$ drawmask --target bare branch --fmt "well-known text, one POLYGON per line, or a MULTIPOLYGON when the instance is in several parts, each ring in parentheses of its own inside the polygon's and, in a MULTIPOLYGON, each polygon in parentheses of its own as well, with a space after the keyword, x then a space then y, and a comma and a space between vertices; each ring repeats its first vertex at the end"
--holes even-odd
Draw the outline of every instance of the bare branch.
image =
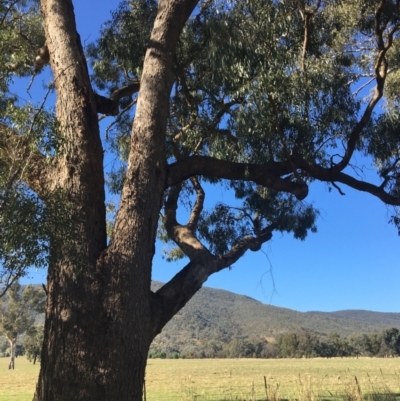
POLYGON ((153 294, 152 303, 155 333, 159 333, 164 325, 183 307, 202 286, 207 279, 213 274, 230 266, 234 263, 249 249, 254 250, 258 250, 262 244, 272 238, 272 231, 278 227, 278 223, 274 223, 262 230, 259 237, 246 236, 238 241, 225 255, 219 256, 215 256, 208 253, 204 253, 199 257, 189 263, 166 284, 153 294))
POLYGON ((197 177, 193 177, 190 179, 195 190, 197 195, 195 204, 191 212, 191 214, 189 220, 187 224, 187 227, 193 232, 196 230, 199 218, 204 206, 205 193, 197 177))
MULTIPOLYGON (((106 130, 105 131, 105 137, 108 141, 109 133, 109 132, 113 126, 119 122, 124 114, 132 108, 137 102, 137 98, 136 98, 122 110, 111 124, 107 126, 106 130)), ((100 117, 99 120, 100 122, 102 119, 102 117, 100 117)))
POLYGON ((336 183, 332 181, 331 183, 334 188, 336 188, 340 195, 345 195, 345 194, 341 189, 336 183))
POLYGON ((300 200, 304 199, 308 193, 308 188, 307 183, 291 181, 282 177, 293 173, 293 166, 288 162, 269 162, 262 164, 239 163, 227 161, 205 156, 192 156, 176 162, 168 166, 168 174, 166 183, 166 187, 171 187, 191 177, 201 175, 207 175, 222 179, 251 181, 268 188, 293 194, 300 200))
POLYGON ((301 67, 302 71, 305 75, 306 80, 307 82, 307 74, 305 61, 308 45, 310 38, 310 20, 318 10, 321 4, 321 0, 319 0, 316 6, 310 11, 306 10, 304 2, 299 0, 298 3, 303 15, 304 21, 304 36, 302 54, 301 63, 301 67))
POLYGON ((340 182, 360 191, 366 192, 377 197, 385 203, 389 205, 400 206, 400 197, 393 196, 384 190, 384 187, 375 185, 361 180, 358 180, 351 176, 342 172, 335 170, 335 167, 329 168, 325 168, 315 164, 310 164, 298 157, 295 164, 304 171, 311 177, 323 181, 332 183, 336 182, 340 182))
POLYGON ((6 18, 9 12, 11 11, 12 7, 13 7, 17 4, 19 0, 15 0, 14 2, 10 4, 7 10, 5 11, 3 16, 1 20, 0 21, 0 26, 3 25, 6 18))
POLYGON ((120 88, 116 90, 110 95, 110 99, 116 102, 117 102, 124 97, 126 97, 132 95, 140 90, 140 81, 137 80, 130 84, 126 86, 120 88))
MULTIPOLYGON (((182 250, 189 258, 190 260, 194 260, 207 257, 211 254, 206 247, 198 240, 194 233, 194 226, 197 222, 202 204, 202 200, 196 205, 190 219, 190 225, 179 225, 176 218, 176 213, 178 206, 178 201, 181 190, 181 185, 178 185, 170 189, 167 200, 165 204, 165 226, 169 236, 182 250)), ((203 193, 203 200, 204 198, 204 191, 203 193)), ((203 189, 199 190, 200 193, 203 189)))
POLYGON ((368 123, 375 107, 383 95, 383 91, 388 69, 388 64, 386 58, 386 54, 393 44, 393 35, 400 27, 399 23, 388 33, 388 39, 386 45, 385 44, 383 33, 383 28, 380 27, 380 21, 383 8, 385 4, 385 0, 381 0, 378 6, 375 16, 375 35, 377 43, 377 47, 379 52, 374 68, 375 74, 375 78, 377 82, 374 94, 366 108, 361 118, 352 131, 349 138, 346 151, 341 161, 332 168, 337 172, 341 171, 348 165, 356 147, 356 144, 362 131, 368 123))
POLYGON ((377 197, 385 203, 389 205, 400 206, 400 197, 393 196, 385 191, 381 186, 377 186, 370 183, 364 181, 358 180, 353 177, 341 172, 338 175, 338 179, 335 179, 335 181, 340 182, 360 191, 367 192, 377 197))
POLYGON ((162 328, 188 301, 201 287, 206 280, 213 274, 230 266, 234 263, 248 250, 256 251, 260 249, 263 243, 271 239, 273 230, 279 227, 279 222, 277 221, 262 229, 257 230, 257 236, 247 235, 236 242, 226 254, 219 256, 213 255, 198 239, 195 234, 195 227, 203 206, 204 198, 204 192, 197 179, 193 177, 192 182, 198 196, 190 217, 189 222, 185 227, 177 222, 176 215, 178 201, 182 186, 178 185, 170 188, 165 206, 165 226, 170 237, 182 250, 189 257, 190 262, 174 277, 165 285, 153 295, 152 304, 154 322, 153 326, 156 334, 160 332, 162 328))
POLYGON ((119 110, 119 101, 123 98, 134 94, 138 92, 140 88, 140 81, 136 81, 131 84, 120 88, 116 90, 111 94, 109 98, 103 96, 95 93, 97 112, 107 116, 120 116, 136 102, 133 102, 126 108, 120 113, 119 110))
POLYGON ((11 271, 13 272, 9 272, 8 276, 5 280, 4 278, 0 281, 4 282, 3 286, 0 291, 0 298, 1 298, 5 295, 8 290, 15 282, 19 280, 19 278, 23 276, 22 272, 20 273, 15 273, 15 271, 11 271))
POLYGON ((353 91, 353 95, 357 96, 359 92, 367 86, 372 82, 375 80, 375 76, 374 76, 365 83, 354 92, 353 91))

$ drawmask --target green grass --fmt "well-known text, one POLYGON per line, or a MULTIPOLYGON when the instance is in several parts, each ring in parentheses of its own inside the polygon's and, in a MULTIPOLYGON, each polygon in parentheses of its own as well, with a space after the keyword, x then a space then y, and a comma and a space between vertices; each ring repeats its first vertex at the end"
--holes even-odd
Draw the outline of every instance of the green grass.
POLYGON ((39 364, 34 365, 28 361, 25 357, 17 357, 15 360, 15 370, 8 370, 9 358, 0 358, 0 401, 30 401, 32 400, 39 370, 39 364))
MULTIPOLYGON (((149 360, 146 376, 146 401, 211 401, 230 400, 235 401, 266 400, 267 396, 269 401, 289 400, 308 401, 337 400, 346 401, 389 401, 400 400, 400 358, 384 359, 373 358, 343 359, 339 358, 327 359, 291 359, 273 360, 251 359, 152 360, 149 360), (267 389, 265 389, 264 376, 267 384, 267 389)), ((31 401, 39 369, 38 365, 34 366, 21 356, 16 361, 16 369, 12 371, 8 370, 8 358, 0 358, 0 401, 31 401)))

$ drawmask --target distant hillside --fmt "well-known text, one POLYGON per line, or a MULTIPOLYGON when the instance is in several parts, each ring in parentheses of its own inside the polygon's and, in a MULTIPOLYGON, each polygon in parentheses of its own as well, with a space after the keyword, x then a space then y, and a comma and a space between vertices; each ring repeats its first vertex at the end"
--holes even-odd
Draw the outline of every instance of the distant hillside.
MULTIPOLYGON (((306 330, 323 336, 332 332, 336 332, 341 336, 347 336, 353 333, 368 333, 382 330, 389 327, 395 327, 400 329, 400 313, 385 313, 357 310, 349 310, 334 312, 308 312, 304 313, 264 304, 249 297, 235 294, 227 291, 214 289, 205 287, 201 289, 185 307, 169 322, 158 337, 154 340, 154 345, 161 347, 170 346, 188 346, 210 341, 227 342, 234 338, 263 338, 268 339, 275 338, 284 332, 306 330)), ((162 286, 162 283, 154 282, 153 291, 162 286)))
MULTIPOLYGON (((270 341, 287 332, 296 332, 304 330, 313 332, 321 337, 334 332, 344 337, 354 333, 367 334, 373 332, 377 332, 390 327, 400 328, 400 313, 386 313, 358 310, 348 310, 333 312, 321 312, 315 311, 303 313, 288 309, 264 304, 247 296, 238 295, 231 292, 203 287, 193 298, 166 326, 161 333, 154 341, 153 346, 157 348, 177 348, 194 347, 212 343, 221 344, 226 343, 236 338, 263 339, 270 341)), ((151 290, 155 291, 164 284, 158 282, 153 282, 151 290)), ((45 315, 40 315, 37 319, 37 323, 43 323, 45 315)))

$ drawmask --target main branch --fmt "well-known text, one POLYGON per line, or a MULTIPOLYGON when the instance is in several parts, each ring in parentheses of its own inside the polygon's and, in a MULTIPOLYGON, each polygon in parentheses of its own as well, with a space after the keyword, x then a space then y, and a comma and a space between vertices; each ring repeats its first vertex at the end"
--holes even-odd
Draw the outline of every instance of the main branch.
POLYGON ((238 239, 233 245, 229 251, 222 255, 213 255, 201 241, 196 236, 194 223, 197 219, 204 201, 204 193, 197 179, 192 177, 193 186, 196 190, 197 198, 191 213, 188 224, 184 225, 178 223, 177 216, 178 201, 181 190, 181 185, 177 185, 169 190, 168 196, 165 206, 165 226, 169 236, 189 258, 190 262, 172 279, 153 295, 152 304, 152 309, 154 321, 153 325, 156 335, 160 332, 162 328, 192 297, 202 286, 211 275, 232 265, 248 250, 256 251, 260 249, 263 243, 271 239, 273 230, 279 228, 279 221, 274 222, 263 229, 259 230, 256 236, 248 235, 238 239))
POLYGON ((166 187, 171 187, 191 177, 201 175, 206 175, 221 179, 251 181, 270 189, 291 193, 297 197, 297 199, 302 200, 308 195, 308 188, 307 184, 303 182, 293 181, 284 177, 293 174, 293 166, 288 161, 284 162, 269 162, 261 164, 241 163, 227 161, 205 156, 191 156, 168 166, 168 174, 166 182, 166 187))

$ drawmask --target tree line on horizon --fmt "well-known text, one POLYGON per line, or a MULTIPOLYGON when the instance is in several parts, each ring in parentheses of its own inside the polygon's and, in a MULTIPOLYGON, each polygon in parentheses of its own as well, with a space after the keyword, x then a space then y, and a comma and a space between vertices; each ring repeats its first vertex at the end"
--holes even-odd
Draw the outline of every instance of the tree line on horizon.
POLYGON ((164 346, 151 345, 148 358, 171 358, 175 359, 198 358, 279 358, 352 357, 400 357, 400 330, 394 327, 367 334, 358 333, 345 337, 334 332, 324 336, 320 336, 315 333, 303 330, 296 332, 288 332, 281 335, 274 341, 269 341, 265 339, 237 337, 225 343, 212 340, 189 345, 169 344, 164 346))
MULTIPOLYGON (((355 334, 345 337, 335 333, 331 333, 323 337, 309 331, 289 332, 283 334, 275 341, 269 341, 262 339, 237 337, 226 343, 220 343, 212 340, 198 345, 170 345, 163 347, 151 346, 148 358, 173 359, 219 358, 260 358, 273 359, 277 358, 356 357, 400 357, 400 331, 396 328, 389 328, 381 331, 367 334, 355 334)), ((24 339, 16 347, 15 356, 27 356, 32 363, 40 359, 40 347, 31 344, 34 340, 31 331, 35 330, 35 335, 43 340, 43 326, 35 326, 27 331, 24 339)), ((0 357, 10 357, 10 350, 8 342, 0 339, 0 357)))

